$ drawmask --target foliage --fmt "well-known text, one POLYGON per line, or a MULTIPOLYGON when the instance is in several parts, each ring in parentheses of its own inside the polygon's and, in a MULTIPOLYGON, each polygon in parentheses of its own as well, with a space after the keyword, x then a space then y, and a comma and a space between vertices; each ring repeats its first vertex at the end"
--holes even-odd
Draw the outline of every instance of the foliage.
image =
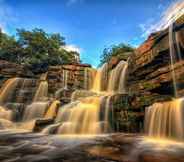
POLYGON ((75 54, 79 54, 75 52, 69 52, 60 47, 65 45, 64 37, 63 37, 59 34, 49 34, 44 31, 41 29, 36 28, 31 31, 30 31, 23 29, 17 29, 17 31, 16 38, 0 32, 0 59, 4 59, 5 60, 10 61, 28 66, 34 69, 36 67, 43 67, 41 66, 47 67, 50 65, 57 65, 75 62, 75 54))
POLYGON ((102 56, 101 54, 100 66, 106 62, 110 61, 110 60, 113 56, 117 57, 122 60, 127 60, 128 56, 129 53, 127 52, 131 52, 134 51, 134 48, 129 45, 122 43, 118 45, 113 45, 108 48, 105 48, 103 51, 102 56))

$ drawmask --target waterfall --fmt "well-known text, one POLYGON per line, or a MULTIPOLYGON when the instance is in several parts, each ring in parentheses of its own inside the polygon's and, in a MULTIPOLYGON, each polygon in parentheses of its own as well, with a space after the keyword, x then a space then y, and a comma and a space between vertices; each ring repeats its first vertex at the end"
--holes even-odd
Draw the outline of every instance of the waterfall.
POLYGON ((13 93, 15 90, 20 80, 20 78, 13 78, 9 79, 4 83, 2 88, 0 90, 0 103, 1 105, 9 101, 10 100, 11 100, 13 93))
POLYGON ((94 80, 96 73, 96 69, 90 68, 86 67, 88 68, 85 68, 84 73, 84 88, 85 90, 89 90, 92 89, 94 80))
POLYGON ((68 79, 69 71, 67 70, 63 70, 63 87, 64 89, 68 89, 68 79))
POLYGON ((92 89, 92 91, 97 92, 103 91, 107 88, 105 86, 107 82, 108 70, 108 65, 106 62, 101 68, 97 70, 93 84, 92 89))
MULTIPOLYGON (((111 104, 111 96, 109 92, 105 91, 108 87, 106 86, 108 82, 108 65, 106 62, 101 68, 97 70, 93 83, 91 91, 83 90, 78 90, 72 93, 72 102, 59 108, 54 124, 47 127, 43 130, 43 133, 48 133, 69 134, 98 134, 110 132, 111 130, 109 122, 109 114, 112 113, 111 104)), ((121 61, 113 70, 113 76, 109 78, 110 82, 110 87, 113 87, 109 90, 116 92, 125 92, 125 87, 124 89, 126 71, 127 67, 127 63, 125 61, 121 61)))
POLYGON ((176 99, 173 101, 162 103, 156 103, 146 109, 145 120, 145 132, 150 136, 156 137, 159 138, 171 138, 179 140, 184 140, 184 99, 182 98, 178 99, 176 99))
POLYGON ((88 80, 89 77, 88 76, 89 71, 88 68, 85 68, 84 71, 84 89, 88 90, 86 89, 88 89, 88 85, 89 81, 88 80))
POLYGON ((13 116, 13 112, 10 110, 5 109, 5 108, 0 106, 0 119, 5 119, 11 121, 13 116))
POLYGON ((49 118, 47 119, 51 118, 52 119, 56 117, 57 113, 58 106, 60 103, 60 101, 56 100, 53 102, 52 103, 48 109, 44 117, 45 118, 49 118))
POLYGON ((121 62, 112 70, 111 69, 108 85, 108 92, 114 93, 115 92, 125 93, 125 78, 127 66, 127 62, 123 61, 119 61, 121 62))
POLYGON ((25 109, 25 111, 23 117, 23 121, 27 121, 38 118, 43 118, 45 114, 48 107, 48 102, 33 102, 32 104, 28 105, 25 109))
POLYGON ((99 118, 100 104, 100 102, 101 98, 97 97, 88 97, 84 99, 79 100, 81 101, 80 102, 76 102, 69 105, 67 105, 67 107, 60 108, 60 113, 59 111, 57 118, 56 116, 56 121, 58 121, 62 123, 58 130, 58 133, 67 134, 96 134, 104 132, 101 130, 99 118))
POLYGON ((178 98, 178 92, 177 79, 175 70, 174 65, 177 61, 182 59, 181 54, 181 50, 179 45, 178 36, 173 29, 174 25, 172 21, 169 26, 169 45, 170 61, 171 73, 173 82, 174 92, 174 97, 177 98, 173 100, 173 101, 160 103, 156 103, 146 109, 145 120, 145 132, 150 136, 162 138, 173 138, 179 140, 184 140, 184 115, 183 117, 184 111, 184 98, 178 98))
POLYGON ((48 85, 47 81, 41 81, 35 95, 33 100, 34 102, 41 101, 42 101, 47 98, 48 92, 48 85))
POLYGON ((175 37, 173 29, 173 23, 171 23, 171 25, 169 27, 169 41, 170 53, 169 51, 170 55, 170 62, 171 62, 170 64, 171 68, 171 72, 173 81, 174 93, 175 97, 179 97, 178 96, 177 88, 178 90, 176 79, 176 74, 174 68, 174 64, 176 61, 176 55, 174 43, 174 39, 175 37))
POLYGON ((122 93, 126 93, 126 87, 125 89, 126 83, 126 76, 128 65, 128 63, 126 62, 124 62, 123 68, 120 75, 120 79, 119 83, 118 92, 124 94, 122 93))

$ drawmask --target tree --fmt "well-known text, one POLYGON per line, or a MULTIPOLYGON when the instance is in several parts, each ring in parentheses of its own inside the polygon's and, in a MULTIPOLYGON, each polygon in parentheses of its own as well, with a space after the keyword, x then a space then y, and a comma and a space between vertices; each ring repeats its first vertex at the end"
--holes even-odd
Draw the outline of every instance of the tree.
POLYGON ((57 33, 51 34, 46 33, 45 31, 41 29, 36 28, 32 30, 31 31, 23 29, 17 29, 16 39, 5 34, 1 32, 0 37, 1 41, 0 48, 0 59, 3 59, 8 61, 12 61, 30 67, 34 71, 35 67, 42 68, 46 68, 50 65, 57 65, 75 62, 75 53, 73 52, 69 52, 62 48, 61 47, 65 45, 64 37, 57 33))
POLYGON ((14 37, 11 37, 4 33, 3 34, 0 30, 0 58, 6 60, 14 62, 20 62, 21 54, 20 56, 21 52, 21 47, 17 42, 14 37))
POLYGON ((99 57, 101 58, 100 61, 100 66, 105 63, 110 61, 110 60, 113 56, 117 57, 122 60, 127 60, 128 56, 128 54, 127 56, 128 52, 133 52, 134 50, 134 48, 132 46, 122 43, 118 45, 113 45, 108 48, 105 48, 103 51, 102 55, 99 57))

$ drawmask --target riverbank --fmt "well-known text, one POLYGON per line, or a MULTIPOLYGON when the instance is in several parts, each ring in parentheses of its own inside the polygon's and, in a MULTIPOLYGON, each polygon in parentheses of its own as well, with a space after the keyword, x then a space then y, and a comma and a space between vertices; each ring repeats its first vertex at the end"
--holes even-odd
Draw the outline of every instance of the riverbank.
POLYGON ((91 136, 73 136, 51 135, 35 134, 28 132, 16 131, 8 130, 6 131, 0 131, 0 161, 5 162, 159 162, 184 162, 184 147, 183 143, 176 142, 170 141, 163 141, 153 140, 144 136, 136 134, 128 134, 118 133, 109 135, 91 136))

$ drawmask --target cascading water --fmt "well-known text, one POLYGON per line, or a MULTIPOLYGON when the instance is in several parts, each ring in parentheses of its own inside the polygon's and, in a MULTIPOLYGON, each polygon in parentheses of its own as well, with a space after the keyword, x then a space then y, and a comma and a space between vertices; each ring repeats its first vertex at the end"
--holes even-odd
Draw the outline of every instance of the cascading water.
POLYGON ((173 138, 179 140, 184 140, 184 99, 182 98, 178 99, 175 99, 174 101, 162 103, 156 103, 146 109, 145 128, 145 132, 150 136, 161 138, 173 138))
POLYGON ((7 110, 3 107, 0 106, 0 119, 5 119, 11 121, 13 116, 13 112, 11 110, 7 110))
POLYGON ((42 101, 47 98, 48 92, 48 85, 47 81, 41 81, 35 95, 33 101, 34 102, 42 101))
POLYGON ((179 43, 177 40, 177 36, 174 30, 173 29, 174 25, 172 22, 169 27, 169 37, 170 57, 170 62, 171 72, 173 83, 175 99, 174 100, 170 102, 156 103, 146 109, 145 120, 145 132, 150 136, 160 138, 169 138, 177 140, 184 140, 184 98, 178 98, 178 90, 176 74, 174 67, 175 62, 181 60, 181 53, 179 43))
POLYGON ((100 120, 99 122, 100 98, 98 97, 88 97, 73 105, 72 104, 70 108, 61 108, 59 114, 59 115, 56 119, 63 123, 59 128, 58 131, 58 133, 65 134, 94 134, 101 133, 103 132, 100 127, 99 124, 100 120))
POLYGON ((69 71, 67 70, 63 70, 63 88, 66 89, 68 88, 68 79, 69 71))
POLYGON ((33 102, 32 104, 28 105, 25 109, 25 111, 23 117, 23 121, 27 121, 32 120, 38 118, 43 118, 45 113, 46 113, 46 111, 48 107, 48 102, 33 102))
POLYGON ((20 80, 20 78, 10 78, 12 79, 8 79, 3 86, 0 91, 0 103, 1 105, 8 102, 10 100, 11 100, 13 92, 14 92, 20 80))
POLYGON ((117 92, 121 93, 125 93, 125 79, 127 67, 127 62, 123 61, 119 61, 121 62, 110 72, 110 75, 109 80, 108 87, 107 91, 113 93, 117 92))
POLYGON ((0 125, 4 127, 3 128, 7 125, 7 129, 11 124, 12 127, 12 125, 16 128, 25 128, 25 129, 33 127, 33 123, 28 123, 26 122, 37 118, 43 118, 47 109, 49 105, 48 102, 44 101, 47 96, 48 86, 47 82, 45 80, 46 76, 45 74, 41 76, 40 81, 41 79, 40 84, 36 92, 36 80, 34 79, 22 78, 13 78, 6 81, 2 87, 0 93, 0 125), (36 101, 31 104, 32 99, 36 101))
POLYGON ((176 55, 175 48, 174 43, 175 45, 174 40, 175 40, 174 38, 175 34, 173 30, 173 23, 171 23, 171 25, 169 27, 169 41, 170 53, 169 51, 170 55, 170 59, 171 63, 170 61, 171 71, 173 81, 174 93, 175 97, 179 96, 178 95, 177 91, 178 87, 177 89, 176 74, 174 68, 174 64, 176 61, 176 55))
POLYGON ((60 101, 56 100, 54 101, 53 102, 50 106, 45 114, 44 118, 53 119, 56 117, 57 113, 58 106, 60 103, 60 101))
MULTIPOLYGON (((0 121, 0 125, 4 122, 4 126, 13 124, 17 128, 21 128, 26 129, 33 130, 35 123, 37 119, 54 119, 54 124, 47 127, 42 131, 46 133, 53 132, 51 133, 72 134, 99 134, 108 132, 111 130, 109 124, 109 113, 111 113, 109 108, 111 99, 111 92, 120 92, 121 88, 124 93, 124 86, 119 84, 124 84, 124 76, 125 78, 127 63, 122 61, 114 68, 114 72, 112 77, 108 78, 108 63, 104 64, 100 69, 95 72, 93 69, 87 69, 85 73, 85 89, 89 89, 91 90, 75 91, 72 95, 72 102, 62 107, 59 107, 60 103, 57 99, 51 103, 48 100, 48 84, 46 80, 47 76, 46 72, 43 76, 42 74, 39 80, 39 85, 37 86, 37 82, 30 79, 20 78, 14 78, 7 81, 1 89, 0 95, 0 99, 2 106, 0 109, 0 117, 3 121, 0 121), (107 85, 109 79, 109 85, 113 85, 109 92, 107 85), (32 94, 27 95, 30 90, 32 91, 32 94), (17 121, 17 114, 20 119, 17 121), (29 102, 26 100, 30 96, 29 102), (14 123, 10 121, 15 121, 15 125, 14 123), (13 111, 16 110, 16 113, 13 111), (7 110, 6 105, 8 108, 7 110)), ((69 70, 63 70, 63 89, 67 89, 68 81, 69 70)))
MULTIPOLYGON (((92 85, 91 91, 84 90, 80 91, 75 91, 72 95, 72 102, 62 107, 60 107, 55 120, 55 124, 49 126, 44 129, 42 133, 47 133, 72 134, 100 134, 109 132, 111 129, 109 123, 109 113, 111 113, 109 108, 111 99, 110 93, 105 90, 109 87, 105 86, 108 81, 108 64, 106 63, 97 71, 92 85)), ((112 77, 109 78, 110 82, 115 85, 116 83, 116 88, 112 87, 113 92, 120 92, 120 87, 124 93, 124 86, 119 84, 125 84, 125 77, 127 67, 127 63, 125 61, 121 61, 114 70, 115 71, 112 77), (119 76, 123 74, 124 76, 119 76)))
POLYGON ((97 70, 93 84, 92 89, 92 91, 97 92, 105 91, 106 87, 105 86, 108 80, 107 81, 108 73, 108 64, 106 63, 98 70, 97 70))

